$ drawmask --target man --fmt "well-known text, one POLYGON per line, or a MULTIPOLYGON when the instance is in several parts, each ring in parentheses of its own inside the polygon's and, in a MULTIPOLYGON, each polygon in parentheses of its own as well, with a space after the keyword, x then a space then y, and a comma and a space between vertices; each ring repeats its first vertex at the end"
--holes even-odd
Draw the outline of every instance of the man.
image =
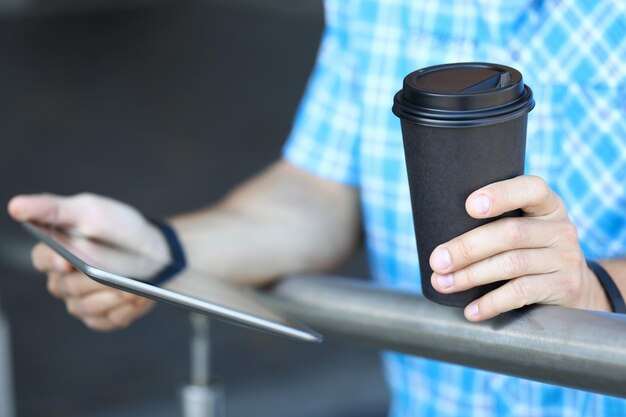
MULTIPOLYGON (((448 293, 503 279, 509 282, 465 307, 466 319, 478 322, 527 304, 542 303, 610 311, 610 302, 594 273, 588 268, 584 257, 597 258, 626 294, 626 261, 616 259, 626 254, 626 65, 626 4, 613 0, 454 0, 420 1, 327 0, 327 24, 319 56, 282 159, 239 187, 213 207, 172 219, 192 265, 225 279, 251 285, 264 283, 289 273, 331 269, 354 251, 363 221, 373 277, 385 285, 419 290, 419 274, 399 122, 390 111, 392 98, 406 73, 421 67, 453 61, 492 61, 519 68, 534 91, 537 105, 530 118, 526 172, 534 173, 487 186, 469 195, 465 206, 472 217, 486 218, 520 208, 525 217, 496 221, 440 245, 431 255, 432 283, 440 292, 448 293)), ((626 416, 626 401, 393 353, 387 353, 384 361, 393 397, 391 416, 626 416)), ((132 208, 117 202, 88 194, 68 198, 42 195, 15 197, 8 208, 16 220, 30 219, 69 227, 85 235, 164 255, 167 250, 161 235, 132 208)), ((50 293, 65 300, 69 312, 96 330, 107 331, 126 326, 150 309, 153 302, 105 287, 83 277, 45 246, 39 245, 33 251, 34 266, 47 273, 50 293)))

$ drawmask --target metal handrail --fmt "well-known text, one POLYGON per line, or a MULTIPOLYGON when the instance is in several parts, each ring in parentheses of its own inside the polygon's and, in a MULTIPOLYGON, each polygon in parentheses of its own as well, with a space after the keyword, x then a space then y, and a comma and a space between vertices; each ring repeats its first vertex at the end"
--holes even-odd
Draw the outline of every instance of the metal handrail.
POLYGON ((5 317, 0 309, 0 417, 12 417, 15 415, 14 398, 12 380, 12 367, 10 347, 10 342, 9 338, 10 334, 9 324, 5 317))
POLYGON ((382 349, 396 351, 543 382, 626 398, 626 316, 614 314, 551 306, 535 306, 508 313, 483 323, 471 323, 464 318, 462 310, 438 305, 427 300, 420 295, 382 287, 362 280, 323 276, 297 276, 284 279, 272 288, 259 293, 260 297, 275 307, 306 323, 323 334, 333 334, 374 345, 382 349))
POLYGON ((189 384, 184 386, 181 392, 182 405, 184 417, 224 417, 225 415, 223 387, 215 380, 211 372, 211 355, 210 322, 209 317, 198 313, 190 313, 191 330, 190 353, 190 368, 191 380, 189 384))

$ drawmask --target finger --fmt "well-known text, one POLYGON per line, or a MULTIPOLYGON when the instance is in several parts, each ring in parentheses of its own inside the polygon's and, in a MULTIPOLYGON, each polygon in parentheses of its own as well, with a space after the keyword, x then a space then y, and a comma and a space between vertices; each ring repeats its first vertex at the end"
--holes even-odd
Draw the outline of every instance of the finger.
POLYGON ((528 275, 550 274, 559 270, 557 257, 552 249, 524 249, 504 252, 475 263, 455 272, 443 275, 433 273, 430 281, 436 290, 442 293, 452 293, 499 281, 507 280, 528 275))
POLYGON ((29 220, 45 224, 56 226, 71 227, 75 226, 78 220, 77 213, 74 212, 73 205, 69 203, 69 198, 50 194, 34 194, 32 195, 23 195, 17 196, 10 200, 8 207, 8 211, 13 218, 18 221, 24 221, 29 220))
POLYGON ((128 302, 128 297, 120 297, 117 291, 108 290, 104 290, 89 294, 83 297, 74 297, 66 298, 66 306, 69 313, 74 316, 81 318, 91 316, 98 316, 106 314, 110 310, 128 302))
POLYGON ((48 275, 47 288, 48 292, 56 298, 62 299, 66 297, 61 290, 61 285, 62 275, 56 273, 52 273, 48 275))
POLYGON ((8 211, 15 220, 20 221, 31 220, 36 222, 64 228, 88 238, 95 238, 131 248, 137 248, 146 242, 146 231, 151 232, 152 238, 161 239, 160 233, 149 226, 146 220, 135 209, 114 200, 100 196, 87 193, 83 193, 68 197, 64 197, 50 194, 21 195, 13 198, 8 205, 8 211), (115 219, 114 223, 111 219, 115 219))
POLYGON ((82 322, 89 328, 96 331, 103 332, 110 332, 118 329, 117 325, 109 320, 106 316, 98 316, 94 317, 85 317, 82 322))
POLYGON ((125 328, 127 327, 138 318, 146 314, 154 305, 154 301, 141 297, 137 297, 131 301, 133 302, 126 303, 116 308, 111 310, 106 314, 110 322, 115 323, 118 328, 125 328))
POLYGON ((528 216, 566 215, 561 199, 554 193, 544 180, 536 176, 520 176, 511 179, 493 183, 473 192, 466 200, 466 210, 469 215, 475 218, 488 218, 497 216, 504 213, 520 209, 528 216))
POLYGON ((486 320, 494 317, 502 313, 516 309, 524 306, 541 302, 546 298, 546 289, 545 281, 549 279, 549 275, 526 275, 512 280, 469 304, 464 311, 465 316, 468 320, 476 322, 486 320))
POLYGON ((573 225, 568 222, 544 222, 531 218, 505 218, 483 225, 449 241, 435 248, 430 258, 430 267, 440 275, 459 270, 471 264, 503 252, 515 249, 527 249, 547 247, 556 244, 559 240, 571 237, 576 231, 573 225))
POLYGON ((98 291, 112 291, 119 294, 127 294, 118 290, 114 290, 89 278, 80 272, 76 271, 77 272, 60 274, 58 273, 50 273, 49 276, 48 288, 51 293, 60 298, 77 298, 98 291))
POLYGON ((107 332, 126 328, 134 321, 148 312, 154 305, 153 301, 142 297, 134 296, 132 300, 112 309, 104 315, 100 316, 88 316, 83 318, 84 323, 93 330, 107 332))
POLYGON ((73 269, 72 265, 46 245, 42 243, 37 243, 31 252, 31 259, 34 267, 41 272, 67 272, 73 269))

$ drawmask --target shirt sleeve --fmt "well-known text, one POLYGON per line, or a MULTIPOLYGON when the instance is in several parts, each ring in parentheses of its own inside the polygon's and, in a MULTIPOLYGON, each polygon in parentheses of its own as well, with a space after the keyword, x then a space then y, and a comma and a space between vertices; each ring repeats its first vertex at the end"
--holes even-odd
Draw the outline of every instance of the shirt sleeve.
POLYGON ((291 132, 283 149, 283 158, 297 166, 316 175, 337 182, 356 186, 359 179, 359 129, 360 111, 359 94, 355 81, 356 55, 348 48, 349 38, 346 29, 336 25, 326 26, 315 66, 296 114, 291 132))

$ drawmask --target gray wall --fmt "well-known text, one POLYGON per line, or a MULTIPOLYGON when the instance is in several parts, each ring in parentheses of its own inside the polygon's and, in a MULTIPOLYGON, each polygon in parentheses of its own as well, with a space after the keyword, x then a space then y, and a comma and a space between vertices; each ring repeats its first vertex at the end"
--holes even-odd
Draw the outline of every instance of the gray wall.
MULTIPOLYGON (((322 25, 321 5, 313 1, 297 11, 286 0, 266 9, 259 4, 184 1, 131 9, 111 9, 105 12, 40 15, 5 15, 0 18, 0 144, 0 201, 5 203, 15 193, 47 191, 68 194, 89 190, 124 200, 153 215, 167 215, 212 203, 234 185, 278 157, 315 56, 322 25), (254 91, 250 99, 242 101, 244 91, 254 91)), ((164 305, 125 331, 109 334, 95 334, 67 315, 63 304, 46 295, 44 278, 29 267, 28 253, 33 242, 4 214, 0 216, 0 298, 13 328, 13 352, 19 413, 23 417, 177 415, 177 390, 188 379, 187 313, 164 305)), ((306 346, 219 323, 215 325, 215 369, 226 385, 230 416, 285 416, 366 417, 384 415, 387 401, 376 352, 331 338, 321 346, 306 346)), ((347 268, 353 275, 364 276, 366 272, 362 255, 347 268)))

